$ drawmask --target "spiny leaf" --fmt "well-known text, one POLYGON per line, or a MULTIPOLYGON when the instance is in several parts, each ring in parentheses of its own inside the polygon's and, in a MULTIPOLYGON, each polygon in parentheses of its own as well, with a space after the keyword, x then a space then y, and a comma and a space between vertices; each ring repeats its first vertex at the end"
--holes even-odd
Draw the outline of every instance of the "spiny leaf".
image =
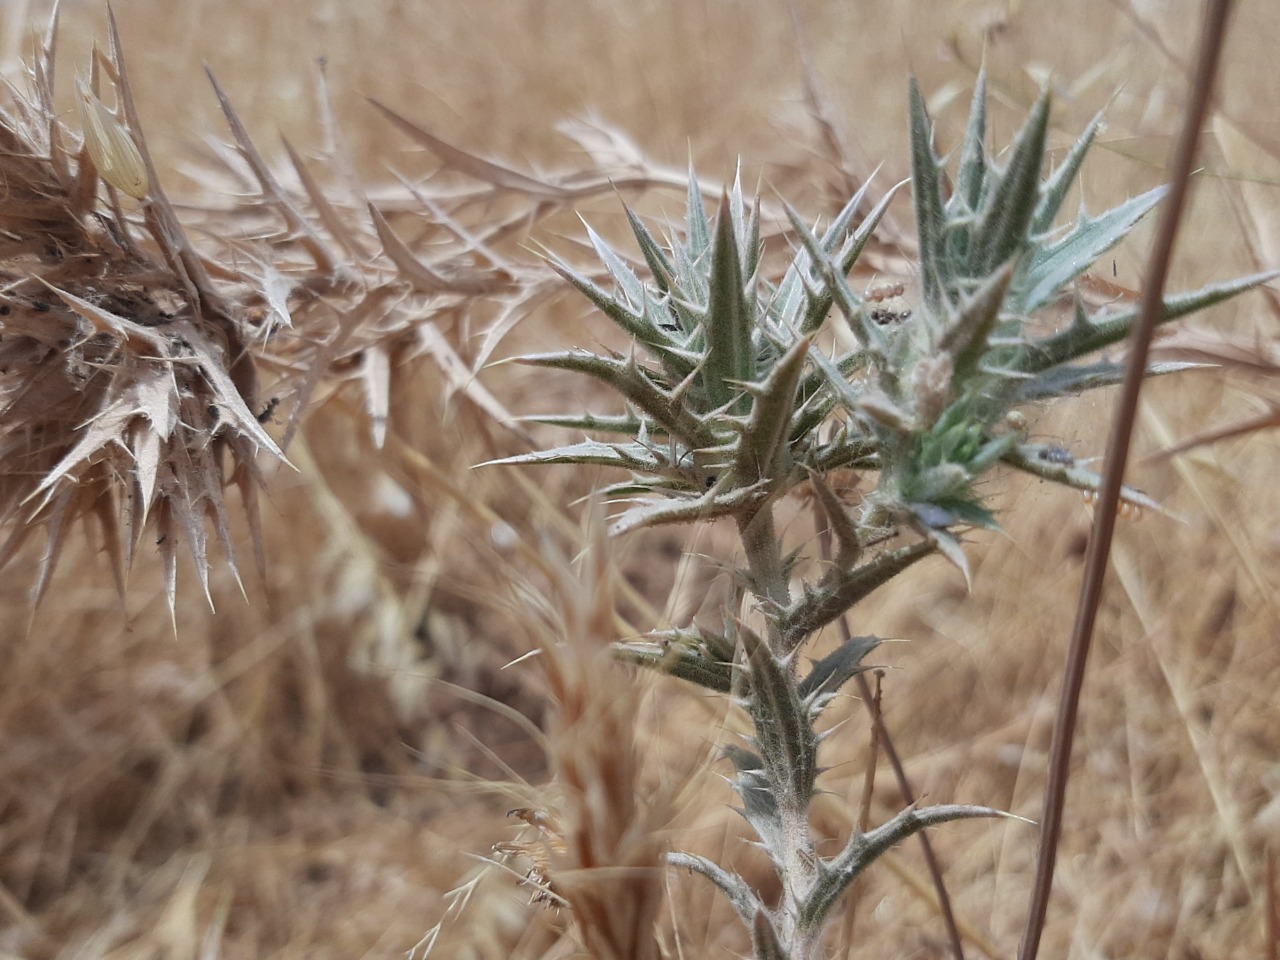
POLYGON ((968 211, 976 211, 982 194, 987 166, 985 147, 987 108, 985 68, 979 71, 972 98, 968 122, 961 152, 954 194, 954 198, 964 203, 968 211))
POLYGON ((850 571, 839 571, 818 589, 806 592, 779 616, 785 649, 792 650, 823 626, 832 622, 870 593, 934 551, 935 545, 928 541, 921 541, 897 549, 882 552, 872 560, 850 571))
POLYGON ((377 208, 370 203, 367 208, 384 251, 414 288, 424 293, 451 292, 472 295, 492 293, 504 285, 500 278, 491 274, 465 273, 456 271, 447 274, 429 265, 416 256, 395 233, 377 208))
POLYGON ((753 398, 751 413, 745 425, 735 468, 739 476, 748 479, 782 479, 790 465, 784 462, 787 452, 787 441, 796 400, 796 389, 807 358, 810 342, 807 337, 796 342, 774 366, 762 384, 744 385, 753 398))
POLYGON ((789 960, 789 956, 779 940, 777 932, 771 920, 763 908, 758 908, 752 920, 751 928, 752 932, 752 942, 755 960, 789 960))
POLYGON ((830 909, 860 874, 885 852, 925 828, 961 819, 1011 817, 1007 813, 988 807, 965 805, 940 805, 920 809, 908 808, 880 827, 865 833, 854 833, 843 851, 832 861, 821 868, 819 879, 802 907, 797 923, 801 930, 816 930, 821 928, 830 909))
POLYGON ((862 540, 858 524, 818 472, 811 471, 809 480, 828 523, 828 528, 835 539, 837 546, 837 553, 834 561, 838 567, 847 569, 852 567, 860 557, 863 549, 862 540))
POLYGON ((696 627, 691 630, 657 631, 638 641, 619 641, 612 646, 617 658, 666 673, 721 693, 731 693, 737 668, 733 642, 724 636, 708 633, 696 627))
POLYGON ((817 774, 817 738, 788 669, 778 658, 766 642, 745 625, 740 625, 738 631, 749 667, 750 711, 754 721, 754 734, 769 781, 777 789, 786 791, 783 795, 773 797, 777 803, 792 810, 803 810, 811 797, 817 774))
POLYGON ((256 148, 212 70, 206 65, 206 72, 240 152, 259 184, 265 198, 283 217, 289 229, 312 257, 318 270, 329 276, 337 276, 339 263, 323 240, 299 210, 290 196, 283 190, 256 148))
POLYGON ((1026 243, 1027 231, 1038 202, 1051 101, 1046 90, 1037 101, 1028 119, 1014 142, 1011 159, 984 205, 984 212, 974 237, 973 276, 984 277, 1013 256, 1026 243))
MULTIPOLYGON (((794 231, 800 239, 824 285, 824 297, 829 297, 826 310, 833 301, 839 308, 864 347, 875 354, 883 355, 885 346, 884 335, 866 314, 861 300, 850 288, 841 267, 835 263, 812 232, 806 226, 796 211, 790 205, 786 205, 787 214, 794 231)), ((805 326, 811 328, 815 325, 807 321, 805 326)), ((815 308, 811 300, 811 312, 815 308)))
POLYGON ((913 191, 919 247, 919 261, 924 299, 929 308, 936 311, 942 307, 948 272, 946 265, 945 230, 946 219, 942 199, 941 163, 934 151, 932 123, 916 79, 913 75, 909 80, 910 128, 913 191))
MULTIPOLYGON (((807 298, 806 283, 810 261, 806 253, 801 252, 794 257, 777 289, 772 309, 783 322, 794 327, 801 305, 807 298)), ((851 227, 853 219, 869 188, 869 182, 863 184, 852 198, 845 204, 823 236, 821 242, 823 249, 834 254, 851 227)))
POLYGON ((745 924, 749 924, 754 913, 760 909, 758 900, 745 882, 738 876, 727 871, 708 859, 697 855, 679 851, 673 851, 667 855, 667 862, 670 866, 681 869, 686 869, 704 876, 722 891, 745 924))
POLYGON ((1167 188, 1157 187, 1110 210, 1096 218, 1082 217, 1070 233, 1055 244, 1039 249, 1030 260, 1024 277, 1019 279, 1019 287, 1027 291, 1018 298, 1015 309, 1031 313, 1051 302, 1069 282, 1085 272, 1101 255, 1125 237, 1139 220, 1163 198, 1167 188))
POLYGON ((730 744, 725 751, 734 764, 737 775, 732 784, 743 801, 741 812, 768 850, 783 850, 784 839, 782 822, 776 797, 760 756, 756 753, 730 744))
MULTIPOLYGON (((1064 365, 1052 368, 1024 382, 1018 391, 1018 397, 1021 402, 1043 401, 1081 393, 1087 390, 1116 385, 1122 382, 1124 377, 1124 364, 1109 360, 1101 360, 1094 363, 1079 365, 1064 365)), ((1155 362, 1147 366, 1146 376, 1150 377, 1209 368, 1211 364, 1188 362, 1155 362)))
POLYGON ((642 430, 654 433, 666 433, 659 425, 640 417, 632 412, 616 415, 586 413, 574 414, 541 414, 522 417, 521 421, 592 432, 633 435, 642 430))
POLYGON ((433 153, 445 164, 482 181, 529 196, 564 201, 573 199, 576 195, 574 191, 534 178, 505 166, 457 148, 410 121, 375 99, 370 98, 370 103, 410 138, 433 153))
POLYGON ((580 443, 542 450, 484 462, 479 467, 507 465, 589 464, 652 472, 658 472, 666 466, 665 461, 659 460, 649 448, 637 443, 617 444, 588 440, 580 443))
MULTIPOLYGON (((1102 478, 1099 473, 1081 466, 1069 455, 1060 455, 1057 448, 1047 448, 1042 446, 1022 444, 1013 447, 1005 452, 1003 459, 1011 465, 1040 478, 1075 488, 1089 494, 1096 494, 1101 490, 1102 478)), ((1133 506, 1158 512, 1164 512, 1164 508, 1155 500, 1137 488, 1124 484, 1121 491, 1121 500, 1133 506)))
MULTIPOLYGON (((1027 373, 1038 373, 1117 343, 1126 337, 1139 312, 1138 306, 1134 306, 1114 313, 1105 309, 1082 323, 1076 323, 1061 332, 1029 344, 1020 351, 1021 356, 1014 366, 1017 370, 1027 373)), ((1170 295, 1165 298, 1159 323, 1166 323, 1225 301, 1280 276, 1280 271, 1269 271, 1205 287, 1197 291, 1170 295)))
POLYGON ((1098 113, 1092 120, 1084 133, 1076 142, 1062 164, 1045 182, 1041 190, 1041 198, 1030 227, 1032 235, 1040 235, 1049 231, 1079 171, 1085 157, 1102 123, 1102 114, 1098 113))
POLYGON ((947 530, 921 523, 917 525, 917 530, 925 536, 927 540, 933 544, 941 555, 961 572, 964 578, 967 590, 972 590, 972 575, 970 566, 959 539, 956 535, 947 530))
POLYGON ((588 238, 599 258, 627 300, 632 315, 643 315, 646 301, 648 296, 643 284, 629 265, 624 262, 584 219, 583 224, 587 232, 588 238))
POLYGON ((745 287, 741 258, 733 228, 729 200, 726 195, 722 199, 717 217, 715 238, 711 256, 711 274, 706 323, 707 349, 702 375, 707 395, 716 407, 728 405, 739 397, 734 407, 745 408, 746 400, 734 383, 754 379, 754 370, 753 313, 745 287))
POLYGON ((674 266, 659 243, 636 213, 628 206, 624 204, 624 208, 628 221, 650 271, 660 290, 664 293, 670 293, 672 288, 672 279, 675 273, 674 266))
POLYGON ((810 672, 799 685, 799 694, 802 700, 808 701, 817 696, 835 693, 849 680, 865 669, 861 664, 863 659, 883 641, 875 636, 851 637, 825 657, 815 662, 810 672))
POLYGON ((710 248, 711 240, 710 226, 707 218, 700 186, 691 160, 688 173, 687 214, 686 246, 691 263, 695 265, 700 261, 710 248))
POLYGON ((757 506, 768 497, 767 487, 758 484, 752 487, 735 489, 725 494, 714 489, 693 500, 647 502, 628 509, 611 524, 609 531, 611 536, 618 536, 644 528, 677 523, 696 523, 739 514, 745 510, 757 506))
MULTIPOLYGON (((908 181, 902 181, 891 187, 857 228, 834 255, 835 266, 841 277, 847 277, 854 267, 897 193, 908 181)), ((830 290, 821 290, 810 297, 809 306, 800 330, 807 334, 816 331, 824 322, 832 307, 834 298, 830 290)), ((828 249, 827 237, 832 237, 836 224, 823 240, 823 249, 828 249)), ((862 192, 866 189, 865 185, 854 199, 860 201, 862 192)))
POLYGON ((694 448, 709 446, 712 439, 711 429, 689 410, 680 409, 673 405, 670 395, 663 392, 634 362, 618 359, 606 358, 580 350, 567 352, 535 355, 518 358, 518 363, 569 370, 590 376, 612 387, 659 423, 668 431, 694 448))
POLYGON ((964 299, 958 311, 939 341, 938 348, 953 357, 956 380, 963 383, 988 350, 988 341, 997 324, 1009 285, 1013 276, 1013 263, 1007 263, 985 280, 972 296, 964 299))

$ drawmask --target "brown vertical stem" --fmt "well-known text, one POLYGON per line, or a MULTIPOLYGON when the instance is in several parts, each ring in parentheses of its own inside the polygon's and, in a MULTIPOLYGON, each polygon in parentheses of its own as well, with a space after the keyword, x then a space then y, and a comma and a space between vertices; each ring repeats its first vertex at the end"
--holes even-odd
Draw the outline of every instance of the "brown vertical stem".
POLYGON ((1197 65, 1181 131, 1172 160, 1170 193, 1162 211, 1155 245, 1143 288, 1140 315, 1131 335, 1125 376, 1104 461, 1103 478, 1087 559, 1053 735, 1042 819, 1038 858, 1027 922, 1019 954, 1020 960, 1036 960, 1055 868, 1080 695, 1113 535, 1123 475, 1154 328, 1163 311, 1163 295, 1175 238, 1188 191, 1199 133, 1205 119, 1231 7, 1231 0, 1208 0, 1197 65))
MULTIPOLYGON (((888 759, 905 804, 914 804, 917 798, 906 774, 904 766, 881 713, 879 689, 873 690, 864 673, 860 672, 855 677, 859 693, 870 714, 877 742, 888 759)), ((935 889, 954 960, 964 960, 962 940, 939 860, 925 831, 920 831, 918 837, 927 867, 935 889)), ((821 555, 824 561, 831 561, 830 534, 823 528, 819 538, 821 555)), ((837 622, 842 643, 848 643, 852 637, 846 616, 842 615, 837 622)))

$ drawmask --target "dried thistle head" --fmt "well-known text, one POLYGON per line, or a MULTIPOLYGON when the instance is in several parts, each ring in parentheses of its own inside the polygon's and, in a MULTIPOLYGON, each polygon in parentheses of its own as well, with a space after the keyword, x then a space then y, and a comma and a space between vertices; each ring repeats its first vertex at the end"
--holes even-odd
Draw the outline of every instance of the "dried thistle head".
POLYGON ((184 544, 208 593, 210 531, 239 576, 225 489, 239 487, 260 569, 264 566, 257 521, 260 453, 283 460, 283 451, 323 385, 355 380, 362 386, 375 441, 385 435, 393 365, 411 354, 430 354, 447 374, 449 389, 463 392, 494 420, 514 420, 474 378, 474 371, 432 321, 461 309, 480 291, 518 297, 520 287, 490 249, 439 211, 430 211, 494 259, 490 270, 467 270, 422 259, 398 237, 384 213, 364 200, 345 206, 327 197, 300 156, 285 144, 301 191, 284 186, 257 150, 217 81, 209 75, 235 141, 227 165, 251 190, 234 211, 196 210, 206 249, 196 251, 160 184, 134 106, 114 19, 109 57, 95 50, 88 71, 77 78, 78 131, 58 118, 53 106, 56 21, 31 71, 30 93, 11 90, 9 109, 0 109, 0 175, 9 199, 0 215, 5 241, 0 247, 0 526, 0 565, 13 559, 25 541, 43 532, 46 543, 32 599, 39 602, 70 532, 95 517, 120 590, 143 538, 153 539, 163 560, 170 606, 175 602, 177 558, 184 544), (279 444, 263 429, 284 396, 293 414, 279 444), (271 399, 260 396, 259 377, 272 380, 271 399))
POLYGON ((34 593, 37 601, 43 593, 68 534, 79 522, 97 519, 119 587, 145 530, 152 530, 165 565, 169 601, 173 605, 178 547, 184 541, 207 588, 209 526, 235 567, 224 489, 237 484, 255 531, 259 452, 283 456, 258 420, 257 378, 242 317, 213 284, 155 177, 133 103, 115 24, 111 21, 111 57, 95 54, 90 80, 79 85, 83 136, 64 124, 53 111, 54 27, 34 67, 30 96, 12 91, 9 109, 0 111, 0 175, 8 198, 0 214, 0 274, 0 521, 11 530, 0 548, 0 564, 10 560, 26 538, 41 529, 47 540, 34 593), (118 113, 109 112, 96 92, 101 71, 113 86, 118 113), (139 203, 129 212, 121 190, 139 203))

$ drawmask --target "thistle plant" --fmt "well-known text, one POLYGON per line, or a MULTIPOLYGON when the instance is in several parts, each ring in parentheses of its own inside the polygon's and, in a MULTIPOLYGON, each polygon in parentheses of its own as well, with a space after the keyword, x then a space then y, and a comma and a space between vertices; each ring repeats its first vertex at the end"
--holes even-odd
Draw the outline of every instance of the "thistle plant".
MULTIPOLYGON (((953 175, 935 150, 928 113, 917 85, 910 85, 912 179, 919 248, 919 302, 896 309, 882 291, 856 294, 848 276, 901 183, 864 213, 865 186, 823 230, 813 230, 787 206, 796 242, 790 265, 776 282, 762 268, 759 202, 744 197, 739 176, 709 218, 696 177, 691 175, 683 234, 660 240, 633 210, 626 213, 650 277, 642 278, 592 230, 588 236, 613 284, 608 290, 554 256, 551 265, 633 341, 627 352, 574 349, 523 357, 523 363, 584 374, 622 396, 622 413, 574 413, 533 419, 600 437, 497 462, 611 466, 630 474, 602 491, 619 508, 611 532, 721 518, 733 520, 742 547, 738 597, 715 626, 690 623, 617 644, 617 655, 731 697, 751 721, 745 744, 728 748, 742 811, 780 879, 781 899, 769 905, 738 876, 699 855, 671 853, 668 863, 696 871, 719 887, 750 931, 756 958, 820 957, 824 924, 854 879, 887 848, 923 828, 956 819, 999 815, 986 807, 950 805, 906 809, 881 826, 854 834, 834 856, 819 855, 809 820, 819 772, 820 718, 879 641, 856 636, 806 668, 802 656, 819 632, 880 586, 931 554, 941 554, 969 576, 961 540, 970 530, 997 528, 986 477, 1001 464, 1089 493, 1100 481, 1067 450, 1030 441, 1021 408, 1118 382, 1122 364, 1096 354, 1126 338, 1137 308, 1088 305, 1074 282, 1161 200, 1161 188, 1065 227, 1057 222, 1101 121, 1095 119, 1054 172, 1044 176, 1050 104, 1045 93, 999 159, 987 149, 985 92, 980 78, 953 175), (802 485, 810 486, 835 547, 833 559, 819 566, 785 545, 774 519, 781 500, 802 485), (874 474, 874 488, 853 505, 835 493, 834 471, 874 474), (1071 318, 1048 332, 1038 316, 1062 306, 1071 318), (848 325, 847 350, 828 333, 834 315, 848 325)), ((1210 307, 1268 279, 1254 276, 1165 299, 1165 322, 1210 307)), ((1155 506, 1140 491, 1126 487, 1123 498, 1134 507, 1155 506)), ((1186 364, 1156 364, 1150 373, 1173 372, 1186 364)))

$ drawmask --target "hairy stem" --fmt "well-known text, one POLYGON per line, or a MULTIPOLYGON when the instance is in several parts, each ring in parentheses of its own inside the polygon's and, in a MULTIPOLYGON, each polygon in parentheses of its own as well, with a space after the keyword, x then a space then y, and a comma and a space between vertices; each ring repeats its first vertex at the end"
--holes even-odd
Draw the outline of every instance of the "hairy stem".
POLYGON ((790 604, 791 596, 782 557, 781 544, 775 528, 771 504, 765 504, 748 516, 738 518, 739 534, 746 556, 752 590, 765 606, 770 649, 777 653, 782 653, 777 625, 777 612, 790 604))

